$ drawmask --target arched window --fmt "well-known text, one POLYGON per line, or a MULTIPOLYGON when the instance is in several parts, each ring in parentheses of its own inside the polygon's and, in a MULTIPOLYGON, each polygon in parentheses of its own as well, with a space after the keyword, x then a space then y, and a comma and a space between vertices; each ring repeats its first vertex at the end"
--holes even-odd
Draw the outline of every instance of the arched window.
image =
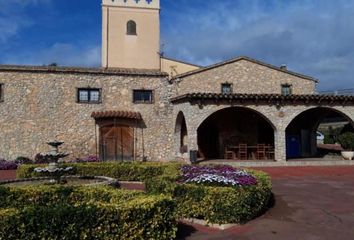
POLYGON ((136 27, 136 23, 132 20, 131 20, 127 22, 127 35, 137 35, 136 27))

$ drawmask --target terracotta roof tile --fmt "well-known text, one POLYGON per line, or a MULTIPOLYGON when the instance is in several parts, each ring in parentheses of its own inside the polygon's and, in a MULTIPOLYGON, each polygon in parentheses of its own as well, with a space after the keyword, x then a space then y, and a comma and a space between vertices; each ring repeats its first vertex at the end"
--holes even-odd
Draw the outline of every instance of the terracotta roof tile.
POLYGON ((212 93, 189 93, 184 95, 176 97, 171 99, 171 102, 175 104, 186 102, 226 101, 228 102, 235 103, 251 102, 259 104, 263 103, 268 104, 282 103, 283 104, 304 104, 327 105, 337 104, 344 105, 354 105, 354 96, 338 95, 323 95, 319 94, 305 95, 292 95, 270 94, 248 94, 236 93, 232 94, 212 93))
POLYGON ((142 119, 141 115, 139 112, 125 111, 100 111, 98 112, 93 112, 90 116, 96 119, 103 118, 120 118, 137 119, 142 119))

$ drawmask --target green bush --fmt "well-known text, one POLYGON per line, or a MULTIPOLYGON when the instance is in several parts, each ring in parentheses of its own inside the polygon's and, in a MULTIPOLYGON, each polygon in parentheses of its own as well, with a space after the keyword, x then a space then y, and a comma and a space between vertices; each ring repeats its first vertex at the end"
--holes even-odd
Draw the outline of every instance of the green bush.
POLYGON ((354 133, 350 132, 348 132, 341 134, 338 138, 338 140, 344 150, 346 150, 350 151, 354 150, 354 133))
POLYGON ((39 186, 35 187, 24 187, 12 188, 0 187, 0 240, 5 239, 105 239, 173 239, 176 234, 176 222, 175 203, 169 197, 161 196, 148 196, 141 192, 117 190, 106 187, 64 187, 39 186))
POLYGON ((324 144, 335 144, 335 140, 334 140, 333 136, 331 136, 328 134, 324 134, 324 144))
POLYGON ((271 195, 271 181, 269 176, 262 172, 249 170, 257 179, 258 184, 254 186, 240 187, 213 187, 194 184, 177 184, 178 175, 172 176, 160 176, 146 181, 146 189, 151 194, 155 194, 162 193, 171 195, 176 202, 179 216, 185 218, 194 218, 203 219, 209 222, 222 224, 229 223, 242 223, 250 220, 254 218, 267 208, 271 195))
MULTIPOLYGON (((127 162, 123 163, 119 162, 101 162, 97 163, 80 163, 64 164, 65 167, 69 166, 73 167, 73 171, 68 174, 72 175, 93 176, 105 176, 114 178, 123 181, 144 181, 151 178, 161 175, 166 174, 170 174, 177 171, 181 165, 177 163, 168 163, 148 162, 144 163, 138 162, 127 162)), ((17 178, 25 178, 38 177, 42 175, 39 173, 35 173, 34 169, 39 166, 45 166, 43 165, 22 165, 17 171, 17 178)))
MULTIPOLYGON (((181 164, 175 163, 164 164, 162 163, 112 163, 87 163, 65 164, 74 168, 73 174, 88 176, 92 175, 113 177, 120 180, 133 181, 144 181, 147 193, 157 195, 164 194, 173 198, 177 206, 177 213, 179 217, 188 218, 200 218, 212 223, 243 223, 255 217, 265 210, 271 196, 271 184, 270 177, 264 173, 256 171, 246 170, 253 174, 257 179, 257 185, 244 187, 214 187, 191 184, 176 184, 180 174, 181 164)), ((122 199, 117 202, 124 201, 130 201, 130 196, 127 200, 117 196, 112 199, 112 195, 104 192, 104 190, 84 194, 77 190, 71 192, 66 188, 63 190, 54 188, 54 192, 48 193, 51 196, 56 196, 52 199, 57 205, 61 203, 60 196, 66 195, 70 195, 70 199, 74 198, 73 202, 82 201, 81 198, 92 203, 105 199, 105 202, 114 203, 114 199, 122 199), (68 191, 70 192, 58 194, 57 191, 68 191)), ((19 178, 25 178, 37 176, 32 170, 38 166, 31 165, 20 167, 17 172, 19 178)), ((30 188, 21 201, 25 202, 32 201, 37 201, 40 203, 48 202, 48 196, 44 195, 40 198, 33 198, 30 192, 35 192, 38 190, 30 188)), ((139 193, 131 193, 133 198, 139 193)), ((6 202, 11 202, 14 200, 10 198, 6 202)), ((3 205, 10 207, 14 205, 3 205)), ((2 194, 0 190, 0 200, 2 194)))
POLYGON ((30 205, 38 205, 43 206, 59 204, 76 204, 79 202, 95 202, 118 203, 132 200, 138 197, 144 197, 145 193, 138 191, 131 191, 112 189, 111 187, 105 186, 94 186, 90 187, 80 186, 50 186, 41 185, 37 186, 13 187, 0 187, 0 208, 5 208, 9 207, 20 208, 30 205))

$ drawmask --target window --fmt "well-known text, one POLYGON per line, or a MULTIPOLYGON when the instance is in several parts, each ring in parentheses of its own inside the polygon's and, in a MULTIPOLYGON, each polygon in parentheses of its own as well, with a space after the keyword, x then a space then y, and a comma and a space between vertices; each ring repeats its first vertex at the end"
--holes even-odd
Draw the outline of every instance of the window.
POLYGON ((127 35, 137 35, 136 27, 136 23, 133 21, 131 20, 127 22, 127 35))
POLYGON ((101 89, 93 88, 79 88, 78 90, 77 99, 79 103, 100 103, 101 101, 101 89))
POLYGON ((153 91, 151 90, 133 90, 133 102, 136 103, 153 103, 153 91))
POLYGON ((292 85, 287 84, 283 84, 282 86, 281 84, 281 94, 287 96, 287 95, 291 95, 292 93, 292 85))
POLYGON ((223 83, 221 86, 221 90, 222 94, 231 94, 232 92, 232 84, 228 83, 223 83))
POLYGON ((4 100, 3 96, 4 98, 3 94, 4 96, 3 89, 3 84, 0 83, 0 102, 4 100))

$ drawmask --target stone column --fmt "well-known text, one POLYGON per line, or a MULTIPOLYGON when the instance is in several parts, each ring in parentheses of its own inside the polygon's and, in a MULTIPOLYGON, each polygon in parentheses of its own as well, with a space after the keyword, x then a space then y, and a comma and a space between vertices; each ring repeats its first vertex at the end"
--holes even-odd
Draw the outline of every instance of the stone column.
POLYGON ((275 146, 275 160, 279 162, 286 162, 286 133, 285 129, 277 129, 274 134, 275 146))
POLYGON ((190 163, 190 151, 197 150, 198 150, 198 143, 197 129, 193 128, 195 127, 190 127, 190 129, 188 129, 188 158, 187 158, 190 163))

